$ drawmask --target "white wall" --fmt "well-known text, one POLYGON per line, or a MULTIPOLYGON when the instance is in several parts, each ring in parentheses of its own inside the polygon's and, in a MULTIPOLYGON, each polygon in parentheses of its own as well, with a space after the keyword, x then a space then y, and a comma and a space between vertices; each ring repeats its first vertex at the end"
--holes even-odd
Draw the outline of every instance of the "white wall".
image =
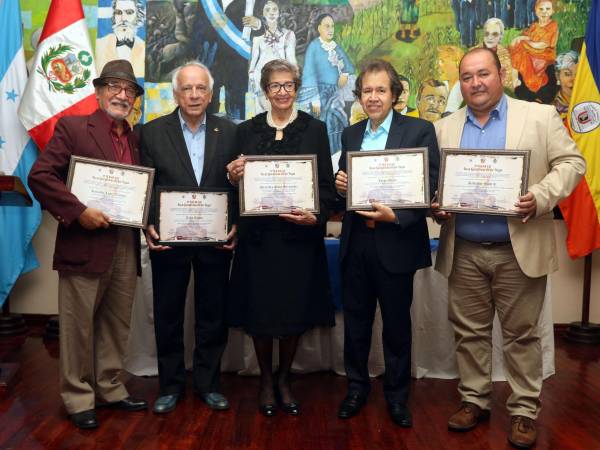
MULTIPOLYGON (((42 224, 34 239, 34 243, 41 267, 21 277, 16 284, 11 295, 11 311, 17 313, 46 314, 54 314, 58 313, 57 298, 57 273, 51 270, 55 234, 57 225, 55 219, 44 211, 42 224)), ((553 305, 553 315, 555 323, 567 323, 581 320, 581 309, 583 285, 583 258, 573 261, 568 257, 564 243, 566 238, 566 229, 563 221, 555 221, 556 238, 558 243, 560 270, 551 275, 551 294, 553 305)), ((600 249, 593 253, 591 297, 590 320, 595 323, 600 323, 600 249)), ((431 236, 437 236, 438 230, 436 224, 430 224, 431 236)))
POLYGON ((11 312, 18 313, 43 314, 58 314, 57 294, 58 290, 58 273, 52 270, 52 259, 57 226, 57 222, 47 211, 43 211, 41 225, 33 240, 35 250, 41 267, 21 276, 15 285, 10 295, 10 306, 11 312))

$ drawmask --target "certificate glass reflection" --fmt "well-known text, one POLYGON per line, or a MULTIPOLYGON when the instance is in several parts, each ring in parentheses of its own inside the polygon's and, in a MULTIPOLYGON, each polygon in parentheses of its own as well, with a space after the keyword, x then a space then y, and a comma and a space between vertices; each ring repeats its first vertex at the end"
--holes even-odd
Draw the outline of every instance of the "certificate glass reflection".
POLYGON ((263 156, 247 156, 243 176, 239 184, 240 215, 244 216, 259 215, 276 215, 289 212, 293 209, 299 208, 318 214, 319 206, 316 155, 310 155, 280 156, 267 155, 263 156))
POLYGON ((158 243, 162 245, 174 246, 191 245, 220 245, 227 243, 228 227, 228 207, 229 201, 228 192, 224 190, 213 190, 161 187, 157 189, 157 226, 160 239, 158 243))
POLYGON ((468 213, 495 214, 499 215, 514 216, 518 215, 515 204, 521 196, 526 194, 530 151, 526 150, 442 149, 441 167, 438 198, 441 210, 468 213))
POLYGON ((145 228, 149 211, 150 195, 155 169, 147 167, 123 164, 102 160, 75 156, 71 156, 67 183, 67 187, 78 199, 82 203, 88 207, 98 209, 111 218, 111 224, 140 228, 145 228))
POLYGON ((347 153, 348 181, 347 210, 372 210, 371 204, 375 202, 383 203, 393 209, 416 208, 424 208, 429 207, 429 193, 428 160, 427 147, 405 149, 394 149, 378 151, 359 151, 347 153))

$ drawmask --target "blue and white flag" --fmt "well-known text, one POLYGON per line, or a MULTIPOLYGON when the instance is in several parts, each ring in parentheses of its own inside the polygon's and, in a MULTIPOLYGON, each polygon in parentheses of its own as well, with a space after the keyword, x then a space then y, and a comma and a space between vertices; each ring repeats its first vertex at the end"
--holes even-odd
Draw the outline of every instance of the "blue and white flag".
MULTIPOLYGON (((31 194, 27 185, 27 177, 31 167, 37 157, 38 150, 17 116, 17 112, 27 80, 27 74, 22 39, 22 30, 19 0, 0 0, 0 170, 6 175, 15 175, 21 179, 31 194)), ((33 207, 5 206, 0 205, 0 306, 2 306, 18 277, 22 274, 39 266, 32 245, 32 239, 40 223, 41 217, 40 204, 34 200, 33 207)))

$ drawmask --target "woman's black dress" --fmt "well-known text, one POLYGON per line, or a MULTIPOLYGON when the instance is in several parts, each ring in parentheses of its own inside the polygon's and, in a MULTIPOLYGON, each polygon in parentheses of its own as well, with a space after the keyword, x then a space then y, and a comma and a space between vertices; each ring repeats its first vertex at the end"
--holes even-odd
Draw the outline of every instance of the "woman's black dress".
POLYGON ((234 256, 231 278, 228 311, 229 325, 236 327, 241 327, 249 334, 255 336, 287 336, 298 335, 310 328, 321 325, 335 325, 324 242, 325 228, 330 205, 334 198, 333 175, 326 128, 324 123, 299 110, 297 118, 284 129, 284 138, 280 141, 275 141, 276 130, 266 123, 266 113, 261 114, 239 125, 236 138, 238 153, 246 155, 282 155, 317 154, 320 212, 316 226, 307 226, 292 224, 277 216, 239 217, 238 224, 239 241, 234 256))

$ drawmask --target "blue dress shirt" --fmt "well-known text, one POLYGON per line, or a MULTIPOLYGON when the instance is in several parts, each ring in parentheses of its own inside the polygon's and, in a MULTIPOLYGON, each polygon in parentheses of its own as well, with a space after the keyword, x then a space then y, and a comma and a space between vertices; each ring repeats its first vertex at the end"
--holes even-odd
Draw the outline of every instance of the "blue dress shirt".
MULTIPOLYGON (((467 106, 467 115, 460 144, 460 148, 487 149, 505 149, 507 120, 507 101, 504 94, 500 101, 492 111, 486 124, 482 126, 467 106)), ((478 214, 456 214, 456 235, 460 238, 475 242, 509 242, 510 238, 506 216, 502 216, 478 214)))
POLYGON ((206 123, 206 113, 197 131, 193 133, 186 123, 181 114, 181 111, 178 112, 183 134, 198 186, 200 184, 203 172, 205 149, 206 123))
POLYGON ((375 131, 372 131, 371 126, 371 120, 369 119, 367 123, 363 139, 361 146, 361 150, 367 151, 372 150, 385 150, 393 115, 393 109, 391 109, 385 119, 375 131))

